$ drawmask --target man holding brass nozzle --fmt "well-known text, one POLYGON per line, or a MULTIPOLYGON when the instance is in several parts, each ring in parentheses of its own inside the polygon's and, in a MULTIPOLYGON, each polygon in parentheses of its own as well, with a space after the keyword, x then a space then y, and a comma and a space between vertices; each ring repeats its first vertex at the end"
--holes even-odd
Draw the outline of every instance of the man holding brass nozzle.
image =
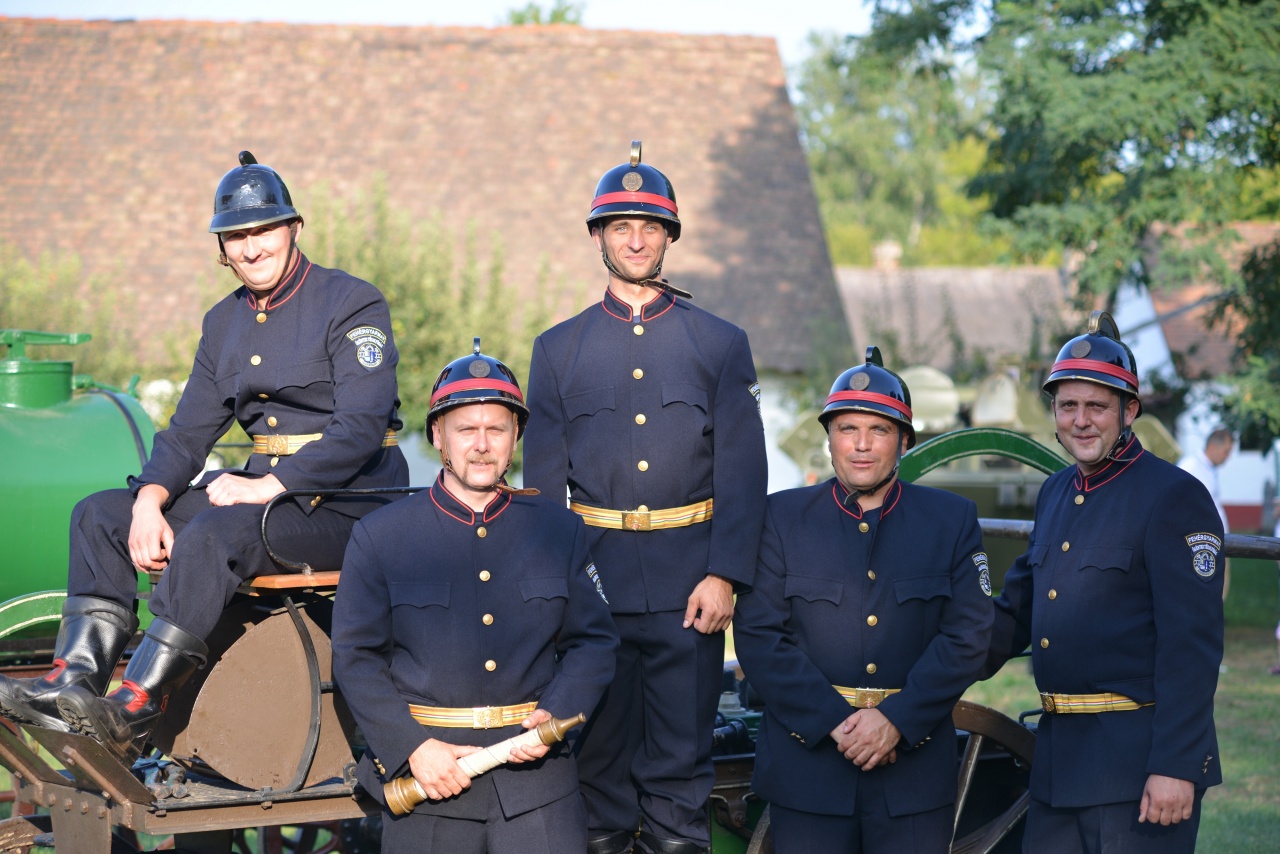
POLYGON ((459 761, 555 718, 568 719, 593 709, 613 675, 617 636, 587 545, 584 523, 561 504, 507 485, 504 479, 529 413, 515 377, 500 360, 481 354, 477 338, 473 352, 450 363, 435 381, 426 425, 445 468, 431 487, 368 516, 356 527, 347 550, 333 617, 333 673, 369 744, 356 773, 363 787, 384 805, 383 852, 562 854, 587 851, 587 826, 574 759, 565 745, 541 743, 516 745, 496 768, 473 778, 459 761), (389 784, 410 774, 425 799, 403 816, 405 785, 389 784))

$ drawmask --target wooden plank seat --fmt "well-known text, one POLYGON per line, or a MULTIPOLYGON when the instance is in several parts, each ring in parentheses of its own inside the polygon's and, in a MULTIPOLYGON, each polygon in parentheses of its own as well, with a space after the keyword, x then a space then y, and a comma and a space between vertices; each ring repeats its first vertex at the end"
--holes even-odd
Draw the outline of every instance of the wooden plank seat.
POLYGON ((260 575, 243 582, 238 589, 240 593, 250 595, 266 595, 274 592, 305 589, 312 590, 320 589, 331 590, 337 587, 341 571, 323 571, 308 573, 288 573, 260 575))

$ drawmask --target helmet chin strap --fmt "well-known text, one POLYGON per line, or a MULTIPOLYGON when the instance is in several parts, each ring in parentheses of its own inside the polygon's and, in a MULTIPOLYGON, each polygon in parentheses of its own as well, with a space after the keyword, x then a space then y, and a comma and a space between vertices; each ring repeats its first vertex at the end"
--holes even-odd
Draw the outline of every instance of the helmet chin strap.
POLYGON ((643 286, 651 286, 661 290, 669 291, 678 296, 691 300, 694 296, 689 292, 670 284, 667 280, 660 278, 662 267, 665 260, 666 245, 662 248, 662 253, 656 266, 647 278, 636 279, 625 274, 620 271, 609 256, 605 244, 602 238, 601 243, 601 253, 603 262, 610 273, 617 278, 634 285, 643 286))
POLYGON ((862 490, 850 489, 843 503, 847 508, 851 500, 856 502, 859 497, 866 496, 873 496, 881 489, 889 485, 896 476, 899 470, 902 453, 901 448, 901 442, 899 442, 894 466, 891 471, 886 477, 870 488, 866 490, 862 490))
MULTIPOLYGON (((494 483, 480 491, 492 491, 514 495, 540 495, 540 490, 533 488, 515 488, 508 485, 503 480, 513 463, 513 459, 509 459, 503 470, 497 477, 494 483)), ((452 461, 446 448, 441 448, 440 453, 442 465, 461 482, 461 478, 453 466, 452 461)))

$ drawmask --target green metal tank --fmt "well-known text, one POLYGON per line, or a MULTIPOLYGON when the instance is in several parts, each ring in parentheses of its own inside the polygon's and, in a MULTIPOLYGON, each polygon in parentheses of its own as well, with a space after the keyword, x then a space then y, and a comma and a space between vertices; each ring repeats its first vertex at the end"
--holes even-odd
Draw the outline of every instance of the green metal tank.
POLYGON ((31 345, 74 345, 90 340, 90 335, 82 333, 63 334, 17 330, 0 330, 0 345, 8 346, 0 366, 0 532, 0 602, 36 591, 65 589, 68 557, 68 530, 72 507, 91 492, 125 486, 128 475, 138 473, 150 453, 155 430, 151 420, 133 396, 72 374, 73 362, 28 360, 25 349, 31 345))

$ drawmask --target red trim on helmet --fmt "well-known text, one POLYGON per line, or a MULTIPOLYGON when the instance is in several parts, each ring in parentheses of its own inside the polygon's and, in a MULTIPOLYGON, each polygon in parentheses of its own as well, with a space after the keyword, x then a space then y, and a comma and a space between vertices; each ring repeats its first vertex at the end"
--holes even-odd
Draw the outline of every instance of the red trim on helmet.
POLYGON ((592 203, 592 209, 608 204, 631 202, 655 205, 669 211, 674 214, 678 213, 677 204, 672 200, 658 194, 634 192, 615 192, 603 194, 595 198, 592 203))
POLYGON ((1130 371, 1112 364, 1095 360, 1073 358, 1060 360, 1054 363, 1051 370, 1051 374, 1063 370, 1086 370, 1106 374, 1125 381, 1135 389, 1139 388, 1138 377, 1130 371))
POLYGON ((909 422, 912 418, 912 412, 904 403, 890 396, 867 391, 845 391, 832 394, 828 397, 825 406, 829 406, 834 402, 847 400, 881 404, 889 407, 901 413, 909 422))
POLYGON ((475 390, 488 390, 512 393, 520 403, 524 403, 523 398, 518 387, 508 382, 486 378, 481 378, 453 382, 440 387, 432 396, 430 400, 430 406, 434 406, 443 396, 457 392, 475 390))

